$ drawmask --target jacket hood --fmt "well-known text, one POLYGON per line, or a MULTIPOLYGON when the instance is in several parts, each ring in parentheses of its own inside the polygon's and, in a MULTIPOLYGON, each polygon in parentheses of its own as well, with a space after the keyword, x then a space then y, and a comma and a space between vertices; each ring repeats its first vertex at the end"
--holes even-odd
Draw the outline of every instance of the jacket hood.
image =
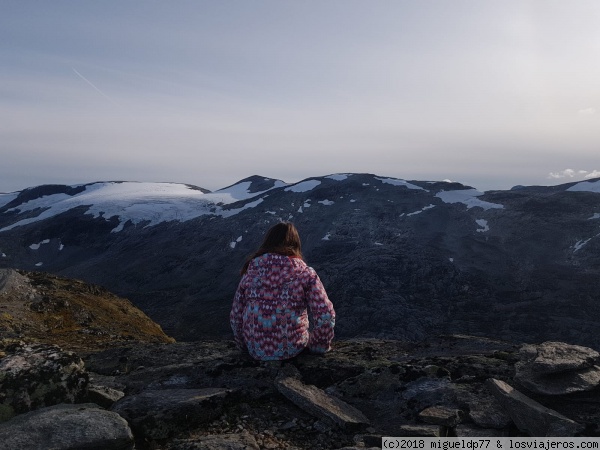
POLYGON ((265 286, 274 286, 288 283, 298 278, 307 268, 305 262, 299 258, 269 253, 264 255, 254 258, 249 265, 246 275, 253 279, 254 284, 265 286))

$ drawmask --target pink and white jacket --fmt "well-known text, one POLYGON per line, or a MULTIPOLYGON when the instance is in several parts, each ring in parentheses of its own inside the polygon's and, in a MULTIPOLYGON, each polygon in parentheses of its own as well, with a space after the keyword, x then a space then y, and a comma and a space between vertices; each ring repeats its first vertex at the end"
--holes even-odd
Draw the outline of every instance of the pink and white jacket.
POLYGON ((294 357, 307 347, 313 353, 324 353, 329 350, 334 335, 335 311, 316 272, 299 258, 269 253, 253 259, 240 282, 235 295, 230 315, 230 321, 236 343, 242 349, 246 349, 253 358, 260 360, 282 360, 294 357), (309 310, 312 323, 309 332, 309 310))

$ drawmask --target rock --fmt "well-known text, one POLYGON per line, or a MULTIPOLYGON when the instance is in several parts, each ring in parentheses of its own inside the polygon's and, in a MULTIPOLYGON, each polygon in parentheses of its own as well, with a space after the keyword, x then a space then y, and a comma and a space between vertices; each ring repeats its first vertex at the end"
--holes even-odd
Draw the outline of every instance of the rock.
POLYGON ((285 377, 276 381, 277 389, 287 398, 299 407, 310 414, 318 418, 323 419, 340 427, 347 430, 364 428, 369 425, 369 421, 365 415, 359 410, 337 398, 331 396, 314 386, 304 384, 295 377, 285 377))
POLYGON ((192 440, 177 440, 167 447, 167 450, 259 450, 259 447, 254 437, 246 432, 238 434, 208 435, 192 440))
POLYGON ((71 352, 64 352, 58 346, 43 344, 30 345, 18 344, 7 349, 10 353, 0 361, 0 392, 4 395, 0 396, 0 421, 6 420, 16 415, 36 409, 61 403, 73 403, 82 397, 86 390, 88 382, 88 375, 85 370, 83 361, 78 356, 71 352))
POLYGON ((413 401, 418 409, 422 409, 444 403, 451 403, 454 396, 454 392, 450 384, 450 380, 446 378, 438 378, 422 377, 406 384, 406 388, 401 396, 406 400, 413 401))
POLYGON ((439 426, 429 425, 403 425, 398 428, 398 437, 441 437, 442 435, 441 431, 439 426))
POLYGON ((116 413, 104 410, 93 404, 61 404, 44 408, 17 416, 6 422, 0 424, 0 437, 1 447, 5 449, 34 450, 46 449, 61 450, 85 449, 120 450, 131 450, 135 447, 132 433, 126 421, 116 413))
POLYGON ((561 395, 589 391, 600 385, 600 367, 596 364, 600 363, 600 354, 594 350, 586 347, 571 345, 560 342, 545 342, 540 345, 524 345, 519 352, 521 359, 515 366, 516 371, 515 380, 527 389, 534 393, 546 395, 561 395))
POLYGON ((509 436, 506 432, 491 428, 481 428, 466 424, 458 424, 455 430, 456 437, 500 437, 509 436))
POLYGON ((218 416, 221 412, 224 400, 232 392, 228 389, 207 388, 205 389, 173 389, 144 391, 136 395, 125 397, 113 405, 112 411, 116 412, 126 419, 131 425, 135 432, 141 436, 151 439, 162 439, 170 437, 176 432, 185 430, 210 420, 218 416))
POLYGON ((104 408, 109 408, 116 402, 125 396, 124 392, 106 386, 90 385, 88 389, 87 398, 89 402, 95 403, 104 408))
POLYGON ((485 429, 489 428, 494 429, 502 429, 508 426, 511 422, 511 418, 502 407, 496 398, 485 388, 472 388, 467 389, 462 387, 456 391, 458 401, 461 406, 465 405, 468 410, 468 416, 477 426, 485 429))
POLYGON ((458 409, 441 406, 435 406, 424 409, 420 412, 418 416, 420 420, 429 424, 439 425, 449 427, 454 427, 461 421, 463 413, 458 409))
POLYGON ((522 431, 527 433, 531 436, 537 437, 552 436, 573 436, 582 431, 585 427, 551 409, 547 408, 516 390, 506 383, 502 381, 494 379, 487 379, 486 385, 510 416, 517 427, 522 431))

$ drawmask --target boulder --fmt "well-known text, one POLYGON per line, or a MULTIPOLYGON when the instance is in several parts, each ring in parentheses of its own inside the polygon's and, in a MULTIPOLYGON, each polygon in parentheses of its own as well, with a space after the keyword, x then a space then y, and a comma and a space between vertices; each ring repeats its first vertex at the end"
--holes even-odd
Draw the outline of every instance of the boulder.
POLYGON ((109 408, 116 402, 125 396, 124 392, 106 386, 94 385, 90 385, 88 389, 87 397, 87 401, 97 404, 105 408, 109 408))
POLYGON ((511 418, 492 394, 487 389, 483 388, 467 387, 462 386, 456 390, 456 395, 458 403, 468 409, 468 417, 479 427, 486 429, 502 429, 508 426, 511 422, 511 418))
POLYGON ((429 424, 439 425, 449 427, 455 427, 462 419, 463 414, 461 410, 444 406, 432 406, 421 411, 418 416, 420 420, 429 424))
POLYGON ((82 398, 86 391, 88 383, 88 376, 81 358, 73 353, 63 351, 57 346, 45 344, 28 345, 22 344, 16 344, 6 349, 7 355, 0 360, 0 421, 6 420, 16 415, 36 409, 61 403, 72 403, 82 398))
POLYGON ((516 371, 515 380, 531 392, 546 395, 562 395, 593 390, 600 385, 600 354, 592 349, 585 347, 558 342, 545 342, 539 345, 524 345, 519 352, 520 360, 515 366, 516 371))
POLYGON ((402 393, 402 397, 407 401, 414 403, 415 407, 420 410, 440 404, 447 404, 452 403, 455 393, 448 378, 419 377, 419 379, 406 383, 405 389, 402 393))
POLYGON ((94 404, 60 404, 36 410, 20 415, 0 424, 0 446, 5 449, 34 450, 46 449, 61 450, 99 450, 132 450, 134 446, 134 439, 131 431, 126 421, 118 414, 100 408, 94 404))
POLYGON ((562 436, 566 437, 573 436, 582 431, 585 427, 581 425, 555 411, 550 409, 531 399, 502 381, 494 379, 489 379, 485 382, 487 386, 509 415, 517 427, 522 431, 527 433, 531 436, 537 437, 554 436, 562 436))
POLYGON ((218 388, 207 388, 205 389, 172 389, 144 391, 136 395, 128 396, 115 403, 111 410, 119 414, 129 422, 137 435, 152 439, 164 439, 172 436, 177 432, 183 431, 213 419, 221 413, 223 404, 226 398, 232 391, 218 388))
POLYGON ((334 424, 344 429, 349 430, 364 428, 369 425, 369 420, 362 412, 352 406, 341 400, 331 396, 315 386, 311 385, 306 385, 294 376, 287 376, 276 380, 277 389, 287 398, 299 407, 308 413, 318 418, 334 424))

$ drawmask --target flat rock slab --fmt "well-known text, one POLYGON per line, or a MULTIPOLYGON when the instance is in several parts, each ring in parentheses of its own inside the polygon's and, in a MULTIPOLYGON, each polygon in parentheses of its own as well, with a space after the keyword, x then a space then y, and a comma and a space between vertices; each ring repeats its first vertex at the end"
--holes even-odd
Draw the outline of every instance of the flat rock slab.
POLYGON ((206 389, 172 389, 143 391, 139 394, 125 397, 114 404, 112 410, 126 419, 131 425, 135 433, 150 439, 161 439, 172 437, 177 431, 183 431, 213 419, 221 413, 223 404, 226 398, 232 391, 226 389, 208 388, 206 389))
POLYGON ((370 422, 362 412, 350 405, 337 398, 331 396, 315 386, 310 385, 306 385, 294 377, 287 377, 276 380, 277 389, 287 398, 299 407, 308 413, 314 416, 334 424, 344 429, 359 429, 368 426, 370 422))
POLYGON ((461 410, 444 406, 432 406, 421 411, 417 417, 424 422, 430 424, 439 425, 449 427, 454 427, 461 421, 463 414, 461 410))
POLYGON ((464 388, 456 390, 457 400, 461 406, 466 406, 468 410, 468 416, 474 424, 483 429, 502 429, 508 426, 512 420, 505 410, 488 389, 477 389, 475 392, 464 388))
POLYGON ((125 395, 122 391, 116 390, 106 386, 90 385, 88 389, 87 396, 87 400, 108 409, 116 402, 125 396, 125 395))
POLYGON ((548 408, 533 400, 516 390, 506 383, 502 381, 494 379, 489 379, 485 382, 487 386, 509 415, 515 424, 521 431, 525 432, 534 437, 557 436, 562 436, 566 437, 573 436, 584 429, 583 425, 577 423, 553 410, 548 408))
POLYGON ((439 426, 431 425, 401 425, 395 434, 400 437, 442 437, 441 431, 439 426))
POLYGON ((134 446, 134 439, 130 428, 125 420, 117 414, 100 408, 94 404, 61 404, 40 409, 17 416, 6 422, 0 424, 0 447, 4 449, 35 450, 45 449, 62 450, 84 449, 97 450, 132 450, 134 446))
POLYGON ((546 342, 539 345, 524 345, 520 350, 519 355, 521 359, 515 366, 516 370, 515 380, 524 387, 532 392, 545 395, 562 395, 593 390, 600 385, 600 358, 600 354, 594 350, 586 347, 571 345, 560 342, 546 342))

